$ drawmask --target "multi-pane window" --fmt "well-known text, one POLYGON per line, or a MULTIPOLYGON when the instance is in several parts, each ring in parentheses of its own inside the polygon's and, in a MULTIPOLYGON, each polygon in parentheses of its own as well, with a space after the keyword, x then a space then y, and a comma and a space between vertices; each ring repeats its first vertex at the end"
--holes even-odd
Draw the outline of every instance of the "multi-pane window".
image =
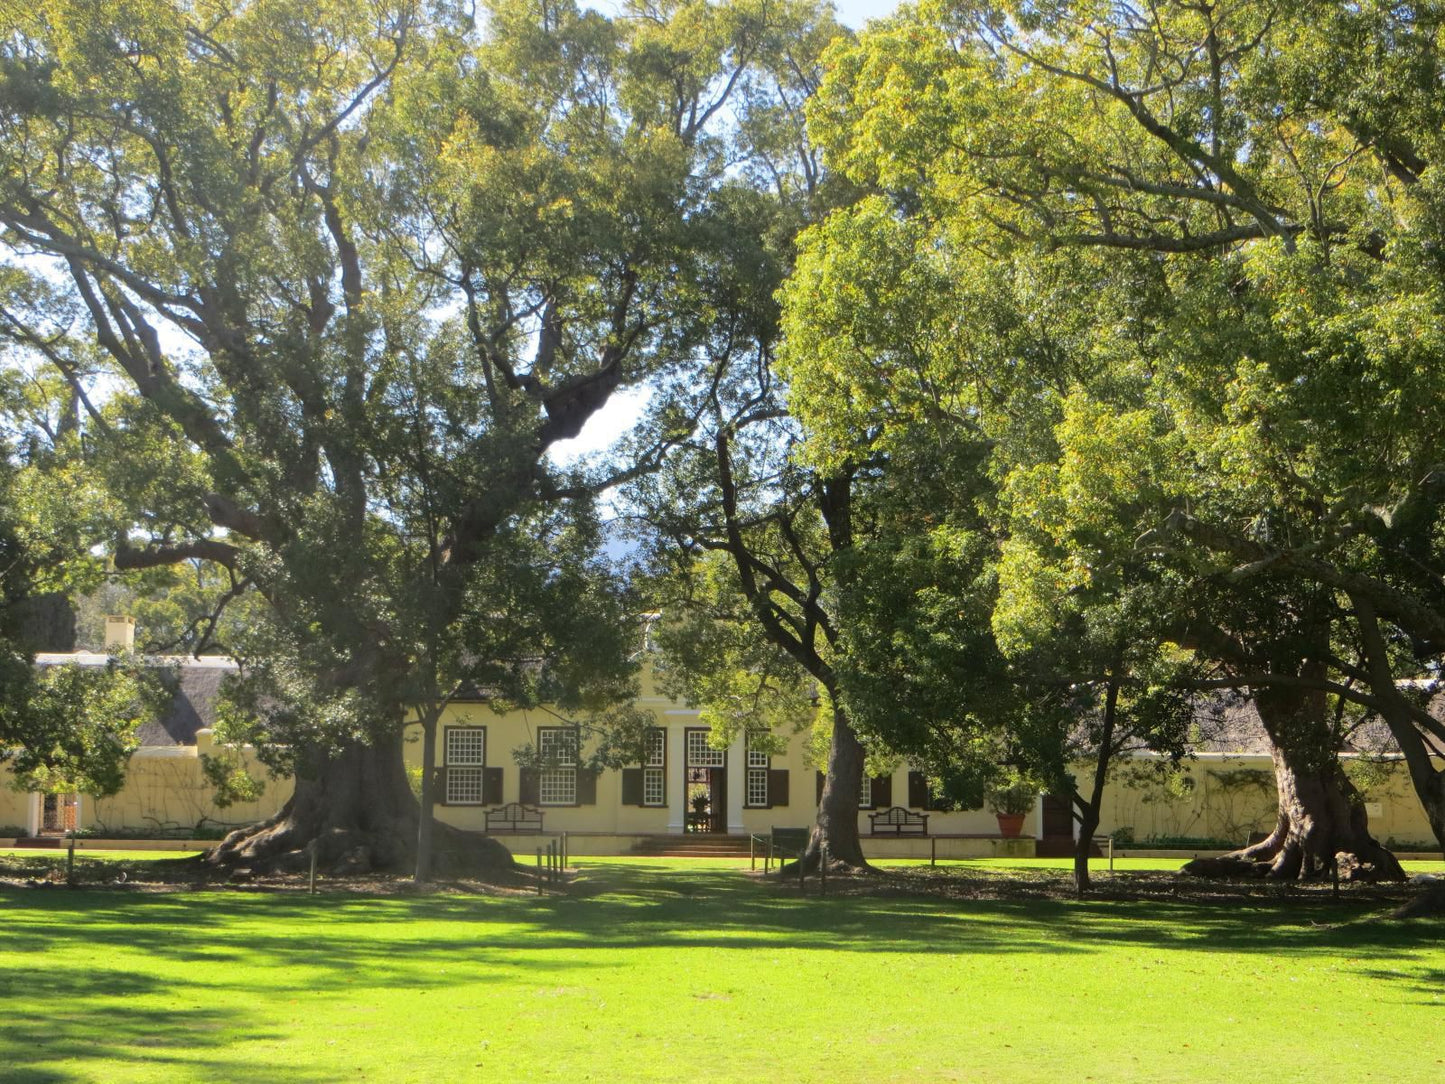
POLYGON ((486 731, 484 727, 447 727, 444 732, 444 762, 446 766, 445 787, 445 803, 450 804, 482 804, 484 795, 483 780, 486 758, 486 731))
POLYGON ((647 806, 662 806, 666 804, 665 770, 666 748, 666 732, 664 728, 650 728, 647 735, 646 758, 643 763, 643 784, 642 805, 647 806))
POLYGON ((692 767, 725 767, 726 750, 713 748, 708 742, 709 730, 700 728, 686 730, 686 746, 687 766, 692 767))
POLYGON ((860 808, 873 808, 873 778, 864 774, 862 781, 860 791, 859 804, 860 808))
POLYGON ((577 782, 578 736, 574 727, 550 727, 538 729, 538 746, 541 762, 539 777, 539 802, 543 805, 577 805, 577 782))
POLYGON ((764 748, 755 748, 767 739, 765 733, 749 733, 746 760, 746 779, 745 804, 750 807, 765 807, 769 805, 768 772, 771 761, 771 754, 764 748))

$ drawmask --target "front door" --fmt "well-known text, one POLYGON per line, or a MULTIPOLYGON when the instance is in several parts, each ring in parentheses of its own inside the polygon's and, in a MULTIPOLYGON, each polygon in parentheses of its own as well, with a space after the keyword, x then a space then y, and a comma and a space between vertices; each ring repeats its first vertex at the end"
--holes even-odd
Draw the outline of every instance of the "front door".
POLYGON ((1040 835, 1044 838, 1072 838, 1074 834, 1074 824, 1069 799, 1048 794, 1043 797, 1042 804, 1041 830, 1040 835))
POLYGON ((709 728, 686 728, 685 736, 684 792, 687 804, 685 830, 690 833, 725 833, 727 829, 726 796, 726 751, 713 748, 708 744, 709 728))
POLYGON ((709 832, 727 833, 726 780, 726 767, 709 769, 710 805, 711 818, 709 832))
POLYGON ((40 835, 60 835, 76 829, 79 799, 77 794, 56 795, 52 794, 44 794, 41 799, 40 835))

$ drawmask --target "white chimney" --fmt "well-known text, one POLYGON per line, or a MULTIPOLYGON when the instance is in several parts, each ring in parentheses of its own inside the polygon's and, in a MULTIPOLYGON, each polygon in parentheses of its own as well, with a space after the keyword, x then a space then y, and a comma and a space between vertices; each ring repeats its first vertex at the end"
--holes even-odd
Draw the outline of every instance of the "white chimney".
POLYGON ((109 615, 105 619, 105 647, 107 651, 128 652, 134 650, 135 618, 127 616, 109 615))

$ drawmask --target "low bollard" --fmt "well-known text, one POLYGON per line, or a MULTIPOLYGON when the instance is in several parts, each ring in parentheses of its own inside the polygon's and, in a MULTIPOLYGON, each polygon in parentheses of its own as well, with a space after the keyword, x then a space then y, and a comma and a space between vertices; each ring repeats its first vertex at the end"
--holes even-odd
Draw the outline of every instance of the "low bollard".
POLYGON ((544 894, 543 852, 542 848, 538 846, 536 854, 536 867, 537 893, 539 896, 544 894))

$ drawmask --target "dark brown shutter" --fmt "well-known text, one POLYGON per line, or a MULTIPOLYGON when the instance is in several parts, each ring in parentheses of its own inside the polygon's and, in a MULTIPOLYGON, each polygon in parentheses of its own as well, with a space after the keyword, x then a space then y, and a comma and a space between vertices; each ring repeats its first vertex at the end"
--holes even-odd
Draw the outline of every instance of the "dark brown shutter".
POLYGON ((886 809, 892 807, 892 775, 874 777, 872 784, 872 800, 874 808, 886 809))
POLYGON ((911 809, 929 809, 929 791, 926 773, 910 770, 908 774, 908 804, 911 809))
POLYGON ((621 804, 627 806, 643 806, 643 768, 624 768, 621 772, 621 804))
POLYGON ((446 767, 438 767, 434 769, 432 785, 434 805, 447 805, 447 788, 446 783, 447 771, 446 767))
POLYGON ((816 772, 816 802, 821 803, 826 777, 823 772, 816 772))
POLYGON ((502 767, 484 767, 483 772, 483 783, 482 800, 484 805, 498 805, 503 804, 503 786, 504 776, 502 767))
POLYGON ((522 804, 535 805, 539 804, 540 798, 540 773, 538 769, 525 767, 520 769, 519 800, 522 804))
POLYGON ((788 806, 789 802, 790 774, 788 769, 768 769, 768 807, 788 806))
POLYGON ((577 768, 576 793, 577 805, 597 805, 597 786, 598 772, 577 768))

